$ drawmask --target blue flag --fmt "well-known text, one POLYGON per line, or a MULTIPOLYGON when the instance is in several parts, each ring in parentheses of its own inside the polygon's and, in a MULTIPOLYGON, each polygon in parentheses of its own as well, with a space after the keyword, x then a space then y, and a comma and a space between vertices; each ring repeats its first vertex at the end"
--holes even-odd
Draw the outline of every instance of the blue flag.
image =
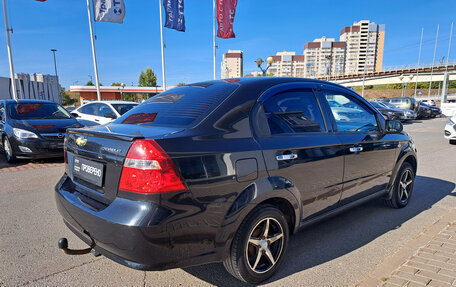
POLYGON ((184 7, 184 0, 163 0, 163 4, 165 11, 166 14, 165 25, 164 25, 166 28, 175 29, 175 30, 185 32, 185 28, 184 7))

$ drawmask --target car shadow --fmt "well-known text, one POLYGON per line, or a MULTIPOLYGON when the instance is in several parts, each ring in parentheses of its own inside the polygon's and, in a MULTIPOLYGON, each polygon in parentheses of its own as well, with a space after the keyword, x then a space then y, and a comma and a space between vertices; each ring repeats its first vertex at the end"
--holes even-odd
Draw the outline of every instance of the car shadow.
POLYGON ((4 153, 4 151, 0 145, 0 171, 3 169, 15 167, 28 167, 32 168, 35 167, 39 167, 46 164, 58 164, 63 163, 63 156, 58 158, 34 159, 35 160, 25 159, 19 159, 15 162, 11 164, 9 164, 6 160, 4 153))
MULTIPOLYGON (((369 243, 389 231, 400 228, 403 223, 432 207, 436 203, 451 193, 455 187, 455 183, 435 178, 417 176, 412 199, 408 206, 402 209, 392 209, 387 207, 380 198, 354 208, 337 216, 303 229, 290 238, 289 246, 282 265, 276 274, 264 283, 271 283, 293 274, 341 257, 369 243)), ((183 270, 204 281, 219 286, 252 286, 239 281, 230 275, 219 262, 205 265, 185 268, 183 270)))

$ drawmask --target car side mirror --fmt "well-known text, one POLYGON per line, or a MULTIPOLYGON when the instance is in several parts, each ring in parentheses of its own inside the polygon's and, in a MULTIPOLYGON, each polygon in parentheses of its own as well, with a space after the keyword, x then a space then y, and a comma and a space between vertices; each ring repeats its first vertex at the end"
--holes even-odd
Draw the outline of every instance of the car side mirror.
POLYGON ((78 118, 79 116, 79 114, 75 113, 70 113, 73 117, 78 118))
POLYGON ((390 133, 401 133, 403 130, 403 126, 401 122, 400 121, 392 120, 387 120, 386 123, 386 131, 390 133))
POLYGON ((106 118, 115 119, 118 117, 112 113, 105 113, 104 116, 106 118))

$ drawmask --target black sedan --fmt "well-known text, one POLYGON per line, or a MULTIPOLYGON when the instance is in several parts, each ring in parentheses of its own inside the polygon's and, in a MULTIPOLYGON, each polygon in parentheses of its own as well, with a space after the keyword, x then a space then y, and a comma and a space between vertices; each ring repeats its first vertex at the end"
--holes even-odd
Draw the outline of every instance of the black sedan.
POLYGON ((222 261, 230 273, 244 282, 258 283, 273 275, 285 259, 289 237, 303 227, 376 197, 383 197, 388 206, 395 208, 405 207, 411 199, 417 166, 416 151, 413 142, 403 130, 400 122, 387 120, 364 99, 350 89, 331 83, 309 79, 264 77, 203 82, 171 89, 150 99, 108 124, 86 129, 69 129, 66 136, 66 172, 55 187, 55 196, 58 209, 69 229, 88 245, 87 249, 76 250, 69 248, 66 238, 59 239, 59 246, 66 254, 87 253, 101 254, 128 267, 144 270, 160 270, 222 261))
POLYGON ((420 106, 423 106, 429 109, 430 110, 430 114, 429 116, 433 118, 441 115, 442 113, 440 108, 438 107, 432 106, 422 102, 420 102, 420 106))
POLYGON ((377 102, 373 101, 369 102, 379 111, 380 111, 382 115, 384 115, 386 119, 391 120, 398 120, 402 121, 405 120, 404 112, 401 110, 397 109, 389 108, 377 102))
POLYGON ((0 100, 0 137, 7 161, 11 163, 20 158, 26 158, 28 159, 37 158, 63 157, 63 145, 66 129, 70 127, 83 127, 63 107, 51 101, 37 100, 0 100))

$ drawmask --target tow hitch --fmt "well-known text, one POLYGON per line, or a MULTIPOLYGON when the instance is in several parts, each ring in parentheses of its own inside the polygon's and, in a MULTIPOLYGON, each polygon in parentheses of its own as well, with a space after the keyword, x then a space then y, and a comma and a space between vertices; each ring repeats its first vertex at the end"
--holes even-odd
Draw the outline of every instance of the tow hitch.
POLYGON ((92 246, 88 247, 90 248, 82 249, 77 249, 79 250, 73 249, 69 249, 68 246, 68 240, 65 238, 60 238, 58 242, 58 246, 60 250, 62 250, 65 254, 72 255, 81 255, 90 253, 92 250, 93 255, 95 256, 99 256, 100 254, 93 249, 94 245, 94 242, 92 242, 92 246))

